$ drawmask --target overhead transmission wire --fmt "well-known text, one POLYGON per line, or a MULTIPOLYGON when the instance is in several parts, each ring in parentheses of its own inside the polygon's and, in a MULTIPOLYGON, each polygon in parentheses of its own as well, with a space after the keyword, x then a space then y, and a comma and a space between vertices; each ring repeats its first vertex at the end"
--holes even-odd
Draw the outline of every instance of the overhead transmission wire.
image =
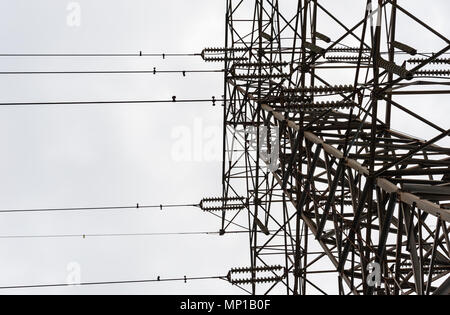
MULTIPOLYGON (((49 288, 65 287, 88 286, 118 285, 129 284, 138 284, 168 282, 182 282, 204 280, 227 280, 225 276, 191 277, 186 277, 179 278, 171 278, 163 279, 159 277, 155 279, 133 280, 117 281, 91 282, 85 282, 77 284, 67 284, 62 283, 56 284, 18 285, 4 286, 0 286, 0 290, 26 289, 49 288)), ((107 210, 142 209, 148 209, 157 208, 163 210, 164 208, 187 207, 199 207, 198 204, 147 205, 141 205, 137 204, 136 206, 95 207, 53 208, 20 209, 16 210, 0 210, 0 213, 21 213, 44 212, 90 211, 107 210)), ((203 235, 220 234, 220 232, 176 232, 172 233, 137 233, 103 234, 61 235, 24 235, 0 236, 0 239, 37 238, 49 238, 100 237, 138 236, 153 236, 176 235, 203 235)), ((232 234, 249 233, 245 230, 243 231, 228 231, 227 234, 232 234)))
POLYGON ((112 71, 106 70, 105 71, 99 70, 94 70, 90 71, 0 71, 0 75, 49 75, 82 74, 155 74, 182 74, 184 75, 192 73, 223 73, 225 70, 110 70, 112 71))
POLYGON ((146 53, 141 52, 137 53, 6 53, 0 54, 0 57, 160 57, 164 58, 169 57, 196 57, 202 55, 199 53, 157 53, 159 54, 151 53, 146 53))
MULTIPOLYGON (((37 239, 76 239, 80 238, 84 239, 95 238, 108 238, 131 237, 147 237, 170 236, 192 236, 215 235, 221 235, 221 231, 199 231, 197 232, 165 232, 131 233, 112 233, 80 234, 50 234, 16 235, 0 235, 0 239, 5 240, 37 239)), ((249 229, 237 231, 237 230, 230 231, 226 231, 227 236, 228 235, 249 234, 249 229)), ((269 235, 275 236, 275 230, 271 230, 269 235)), ((308 233, 306 236, 314 236, 314 233, 308 233)), ((301 236, 305 236, 305 235, 302 231, 301 236)), ((263 233, 265 232, 259 231, 257 233, 263 233)))
MULTIPOLYGON (((202 53, 144 53, 141 51, 138 53, 66 53, 31 53, 27 54, 23 53, 6 53, 0 54, 0 57, 161 57, 164 59, 167 57, 193 57, 202 56, 202 53)), ((154 74, 165 73, 180 73, 184 74, 189 73, 220 73, 225 71, 223 70, 157 70, 155 68, 152 70, 134 70, 116 71, 118 70, 110 71, 6 71, 0 72, 3 75, 16 75, 39 74, 45 75, 50 74, 141 74, 139 73, 145 74, 150 73, 154 74)))
POLYGON ((157 279, 128 280, 118 281, 112 281, 90 282, 84 282, 76 284, 64 283, 46 284, 22 285, 0 286, 0 290, 25 289, 47 288, 70 287, 95 286, 114 285, 135 284, 139 284, 165 282, 179 282, 184 281, 185 283, 188 281, 213 280, 226 280, 226 276, 207 276, 205 277, 192 277, 170 278, 166 278, 166 279, 158 277, 157 279))
MULTIPOLYGON (((191 236, 214 235, 220 235, 220 232, 214 231, 206 231, 202 232, 165 232, 157 233, 159 232, 143 233, 110 233, 88 234, 71 234, 35 235, 0 235, 0 239, 61 239, 80 238, 84 239, 91 238, 104 238, 133 237, 137 237, 170 236, 191 236)), ((248 231, 227 231, 226 234, 244 234, 248 233, 248 231)))
MULTIPOLYGON (((166 103, 186 103, 213 102, 214 106, 216 101, 223 102, 224 100, 217 99, 213 97, 210 99, 190 99, 178 100, 174 95, 171 100, 122 100, 100 101, 71 101, 49 102, 6 102, 0 103, 0 106, 39 106, 62 105, 90 105, 113 104, 143 104, 166 103)), ((135 70, 113 71, 8 71, 0 72, 1 75, 11 75, 44 74, 140 74, 179 73, 185 75, 188 73, 216 73, 223 72, 223 70, 191 70, 171 71, 157 70, 155 68, 152 70, 135 70)), ((153 57, 160 56, 166 57, 181 56, 198 56, 202 54, 145 54, 139 53, 141 54, 0 54, 0 57, 42 57, 68 57, 72 56, 77 57, 99 57, 112 56, 116 57, 127 56, 153 57)))
MULTIPOLYGON (((0 209, 0 214, 22 214, 45 213, 61 213, 76 212, 111 211, 134 210, 136 211, 150 209, 160 209, 161 211, 167 208, 182 208, 191 207, 201 209, 200 204, 196 203, 177 204, 142 205, 138 203, 135 205, 131 206, 112 206, 90 207, 70 207, 48 208, 38 208, 16 209, 0 209)), ((9 236, 0 236, 0 239, 17 238, 55 238, 59 237, 63 238, 76 237, 92 237, 137 236, 148 236, 186 234, 198 235, 201 234, 216 234, 221 232, 176 232, 172 233, 137 233, 131 234, 127 233, 121 234, 96 234, 90 235, 86 234, 74 235, 49 235, 9 236)), ((245 231, 228 231, 227 234, 235 234, 249 232, 248 228, 236 223, 232 220, 225 219, 225 221, 235 226, 243 229, 245 231)), ((221 216, 213 212, 205 211, 208 213, 222 219, 221 216)), ((269 231, 272 233, 276 231, 269 231)))
MULTIPOLYGON (((131 237, 141 237, 174 236, 191 236, 214 235, 221 235, 221 231, 199 231, 197 232, 160 232, 138 233, 107 233, 85 234, 51 234, 17 235, 0 235, 0 239, 6 239, 4 240, 13 239, 18 239, 16 240, 25 239, 71 239, 80 238, 84 239, 93 238, 108 238, 131 237)), ((226 235, 232 235, 245 234, 250 233, 248 229, 239 231, 235 230, 231 231, 226 231, 226 235)), ((271 230, 269 235, 273 235, 277 231, 271 230)), ((313 236, 313 233, 308 233, 307 236, 313 236)), ((306 236, 303 232, 300 236, 306 236)), ((265 233, 263 232, 258 230, 258 233, 265 233)))
POLYGON ((196 103, 213 102, 213 106, 217 102, 224 102, 224 99, 217 99, 214 97, 210 99, 182 99, 178 100, 176 97, 171 100, 119 100, 97 101, 63 101, 41 102, 6 102, 0 103, 0 106, 10 107, 19 106, 39 106, 78 105, 101 105, 112 104, 110 105, 119 104, 151 104, 174 103, 196 103))
MULTIPOLYGON (((200 208, 200 204, 189 204, 145 205, 137 204, 134 206, 114 206, 92 207, 76 207, 54 208, 40 208, 18 209, 0 209, 0 214, 22 214, 45 213, 91 212, 96 211, 102 211, 100 212, 111 211, 134 210, 136 211, 150 209, 160 209, 161 211, 167 208, 178 208, 189 207, 200 208)), ((192 235, 220 235, 220 232, 197 231, 195 232, 163 232, 159 233, 155 232, 143 233, 112 233, 90 234, 70 234, 48 235, 0 235, 0 239, 14 239, 65 238, 89 238, 112 237, 127 237, 150 236, 192 235)), ((226 234, 235 234, 248 233, 249 229, 231 220, 224 219, 228 224, 244 229, 240 231, 227 231, 226 234)), ((205 211, 205 212, 222 219, 221 216, 213 212, 205 211)), ((274 233, 276 231, 269 231, 270 233, 274 233)))
MULTIPOLYGON (((155 209, 160 209, 161 211, 167 208, 176 208, 191 207, 200 208, 200 204, 178 204, 162 205, 164 204, 156 205, 142 205, 138 203, 134 206, 114 206, 92 207, 76 207, 54 208, 14 209, 0 209, 0 214, 26 214, 39 213, 76 212, 108 211, 136 210, 155 209)), ((225 221, 235 226, 243 229, 248 232, 248 228, 229 220, 225 219, 225 221)), ((206 212, 222 219, 222 217, 212 212, 206 212)))
POLYGON ((0 214, 11 213, 22 213, 45 212, 72 212, 95 211, 128 210, 153 209, 157 208, 161 210, 165 208, 172 208, 195 207, 199 208, 199 204, 186 204, 156 205, 143 205, 137 204, 134 206, 114 206, 92 207, 78 207, 56 208, 45 208, 23 209, 0 209, 0 214))

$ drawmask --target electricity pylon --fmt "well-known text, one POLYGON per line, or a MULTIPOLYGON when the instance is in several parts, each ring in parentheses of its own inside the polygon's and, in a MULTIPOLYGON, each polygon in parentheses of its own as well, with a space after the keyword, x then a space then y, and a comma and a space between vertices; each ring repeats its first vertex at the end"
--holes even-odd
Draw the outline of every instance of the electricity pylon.
POLYGON ((335 294, 450 294, 450 247, 448 225, 450 218, 450 149, 439 144, 447 142, 450 132, 416 113, 414 106, 429 106, 430 116, 436 104, 436 95, 450 92, 438 89, 449 85, 450 61, 444 57, 450 49, 450 40, 393 0, 353 1, 346 18, 339 18, 329 6, 336 7, 341 2, 316 0, 283 1, 273 0, 227 0, 225 48, 205 49, 202 55, 206 61, 224 62, 225 68, 223 186, 222 211, 222 235, 233 222, 245 222, 249 229, 250 267, 230 271, 229 279, 233 284, 248 287, 253 294, 275 293, 298 294, 328 293, 335 294), (403 119, 414 126, 416 137, 394 130, 403 119), (237 273, 248 273, 247 279, 235 279, 237 273), (422 140, 423 130, 435 138, 422 140), (230 199, 235 205, 226 207, 230 199))

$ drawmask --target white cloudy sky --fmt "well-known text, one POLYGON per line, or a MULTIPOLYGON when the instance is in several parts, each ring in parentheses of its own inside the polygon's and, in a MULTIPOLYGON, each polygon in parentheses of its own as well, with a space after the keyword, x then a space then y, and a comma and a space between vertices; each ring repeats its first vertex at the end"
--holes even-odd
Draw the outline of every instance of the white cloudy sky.
MULTIPOLYGON (((191 161, 176 161, 173 156, 174 134, 178 130, 191 129, 193 140, 209 135, 196 133, 194 126, 203 126, 202 131, 220 130, 222 115, 221 108, 203 104, 68 106, 61 107, 2 108, 0 116, 0 209, 59 207, 178 203, 195 203, 204 197, 221 195, 221 160, 191 161)), ((0 31, 1 53, 190 53, 200 52, 204 47, 223 45, 225 0, 79 0, 82 10, 81 27, 66 26, 68 0, 0 0, 0 31)), ((244 235, 224 236, 182 236, 76 239, 0 240, 0 286, 66 282, 68 262, 78 262, 82 268, 82 281, 134 280, 164 277, 225 275, 231 267, 247 266, 249 261, 248 237, 244 235)), ((25 76, 0 76, 0 102, 53 101, 64 100, 169 99, 176 94, 179 99, 221 97, 223 84, 221 74, 166 75, 132 75, 25 76)), ((93 212, 82 214, 3 214, 0 220, 0 236, 11 235, 216 231, 219 227, 219 220, 196 209, 185 208, 163 211, 93 212)), ((53 70, 103 70, 158 69, 162 70, 217 69, 220 65, 208 65, 195 58, 77 58, 0 58, 0 71, 53 70)), ((223 294, 242 293, 224 281, 179 283, 7 291, 1 293, 60 293, 207 294, 214 293, 223 294)), ((445 34, 450 34, 449 25, 446 21, 449 7, 448 1, 415 1, 406 1, 413 11, 445 34)), ((441 103, 449 98, 434 98, 433 108, 420 104, 415 110, 445 127, 449 111, 441 103)), ((363 12, 352 12, 351 3, 357 0, 345 0, 337 14, 343 18, 361 16, 363 12)), ((410 128, 409 133, 417 133, 417 127, 399 121, 398 129, 410 128)), ((211 143, 220 152, 222 142, 211 143)), ((418 35, 402 30, 413 40, 418 35)))

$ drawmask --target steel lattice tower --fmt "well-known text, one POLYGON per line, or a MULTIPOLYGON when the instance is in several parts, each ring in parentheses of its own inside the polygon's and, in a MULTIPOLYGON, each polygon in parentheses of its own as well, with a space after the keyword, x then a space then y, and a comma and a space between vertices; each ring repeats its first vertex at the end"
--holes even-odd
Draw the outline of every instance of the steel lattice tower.
POLYGON ((328 293, 351 294, 448 294, 450 290, 450 247, 448 225, 450 218, 450 149, 436 144, 448 137, 450 132, 415 113, 411 105, 402 105, 394 99, 396 95, 422 95, 421 102, 429 95, 449 92, 435 89, 448 83, 444 79, 450 75, 449 60, 444 58, 450 47, 450 40, 412 14, 395 0, 355 1, 355 7, 349 8, 360 20, 355 23, 341 20, 327 9, 327 0, 298 0, 294 11, 285 9, 283 0, 228 0, 226 18, 226 48, 205 49, 202 55, 205 60, 225 62, 223 197, 217 201, 222 202, 222 232, 225 236, 230 223, 245 219, 250 230, 250 267, 232 270, 227 279, 235 285, 248 288, 254 294, 272 293, 281 288, 288 294, 328 293), (431 127, 437 136, 429 141, 391 129, 394 108, 401 115, 431 127), (441 48, 432 54, 418 53, 417 49, 422 43, 404 42, 397 35, 397 28, 416 25, 422 29, 421 38, 426 38, 441 48), (341 37, 326 32, 323 15, 341 37), (380 283, 370 284, 377 279, 376 266, 380 266, 380 283), (318 285, 320 279, 326 279, 327 286, 318 285), (240 280, 239 273, 249 275, 240 280))

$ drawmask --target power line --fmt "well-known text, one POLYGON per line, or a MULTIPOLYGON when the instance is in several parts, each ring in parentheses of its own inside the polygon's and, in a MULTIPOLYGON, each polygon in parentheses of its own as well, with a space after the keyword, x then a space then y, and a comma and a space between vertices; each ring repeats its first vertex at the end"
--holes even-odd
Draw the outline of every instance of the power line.
MULTIPOLYGON (((214 235, 221 235, 221 232, 213 231, 201 231, 199 232, 165 232, 157 233, 159 232, 139 233, 109 233, 87 234, 59 234, 37 235, 0 235, 0 239, 19 239, 58 239, 81 238, 85 239, 90 238, 101 238, 136 237, 142 237, 165 236, 191 236, 214 235)), ((250 233, 246 227, 245 230, 237 231, 227 231, 224 233, 228 235, 245 234, 250 233)), ((308 233, 307 236, 313 236, 315 233, 308 233)), ((269 231, 272 235, 277 231, 269 231)), ((259 231, 257 233, 263 233, 265 232, 259 231)), ((305 234, 301 234, 301 236, 305 236, 305 234)), ((330 232, 328 230, 324 232, 330 232)))
POLYGON ((93 105, 116 104, 145 104, 168 103, 196 103, 211 102, 215 105, 215 102, 223 102, 224 100, 215 98, 209 99, 189 99, 179 100, 175 97, 171 100, 123 100, 101 101, 72 101, 50 102, 10 102, 0 103, 0 106, 12 107, 15 106, 41 106, 64 105, 93 105))
MULTIPOLYGON (((166 208, 176 208, 191 207, 200 208, 200 204, 190 204, 154 205, 143 205, 137 204, 134 206, 115 206, 93 207, 78 207, 56 208, 46 208, 24 209, 0 209, 0 214, 18 214, 23 213, 27 214, 34 213, 72 212, 80 212, 103 211, 110 211, 131 210, 154 209, 158 209, 163 210, 166 208)), ((242 228, 247 231, 249 230, 245 227, 229 220, 224 220, 227 222, 237 227, 242 228)), ((222 217, 212 212, 206 212, 218 217, 220 218, 222 217)))
MULTIPOLYGON (((157 236, 190 236, 213 235, 220 235, 220 232, 214 232, 173 232, 151 233, 117 233, 89 234, 72 234, 38 235, 6 235, 0 236, 0 239, 55 239, 82 238, 84 239, 89 238, 104 238, 109 237, 113 238, 118 237, 143 237, 150 236, 148 237, 157 236)), ((248 231, 227 231, 226 234, 241 234, 248 233, 248 231)))
POLYGON ((214 276, 210 277, 192 277, 174 278, 162 279, 158 277, 158 279, 133 280, 117 281, 93 282, 85 282, 77 284, 61 284, 47 284, 25 285, 1 286, 0 290, 21 289, 47 288, 66 287, 89 286, 117 285, 130 284, 139 284, 161 282, 179 282, 183 281, 185 282, 189 281, 212 280, 224 280, 227 278, 224 276, 214 276))
POLYGON ((166 205, 143 205, 137 204, 134 206, 115 206, 93 207, 79 207, 57 208, 46 208, 24 209, 4 209, 0 210, 0 214, 15 213, 23 213, 46 212, 72 212, 103 211, 126 210, 154 209, 158 208, 158 209, 162 210, 165 208, 172 208, 195 207, 199 208, 199 204, 188 204, 166 205))
POLYGON ((114 70, 110 71, 8 71, 0 72, 0 75, 53 75, 76 74, 155 74, 183 74, 183 75, 191 73, 223 73, 223 70, 114 70))
POLYGON ((32 53, 28 54, 20 53, 13 53, 7 54, 9 53, 0 54, 0 57, 161 57, 164 59, 167 57, 196 57, 202 55, 199 53, 161 53, 157 54, 145 53, 140 52, 138 53, 114 53, 110 54, 106 53, 82 53, 78 54, 74 53, 32 53))

